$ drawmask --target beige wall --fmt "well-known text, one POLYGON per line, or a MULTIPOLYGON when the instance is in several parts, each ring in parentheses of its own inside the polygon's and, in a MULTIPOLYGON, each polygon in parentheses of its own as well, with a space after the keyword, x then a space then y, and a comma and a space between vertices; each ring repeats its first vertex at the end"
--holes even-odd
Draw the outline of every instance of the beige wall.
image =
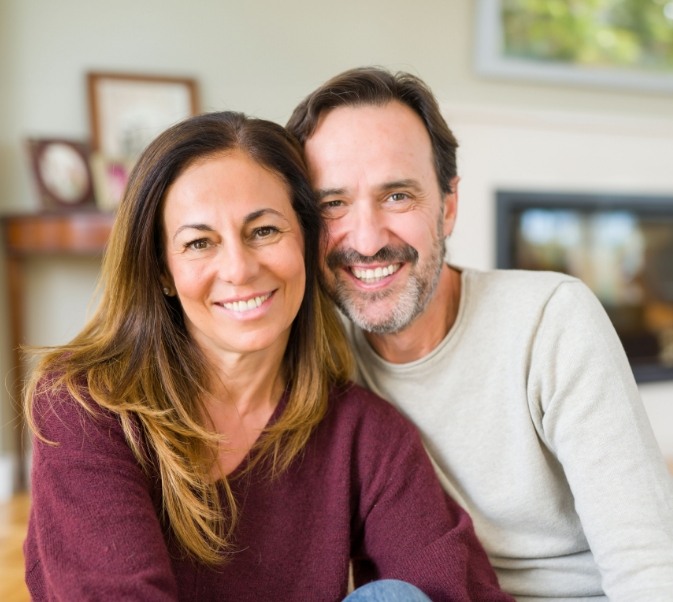
MULTIPOLYGON (((378 64, 419 74, 434 88, 460 138, 463 181, 458 232, 452 245, 457 260, 485 268, 493 263, 491 191, 497 184, 510 181, 544 187, 555 185, 618 189, 640 187, 673 194, 673 176, 661 154, 670 152, 673 100, 670 95, 488 80, 476 77, 472 68, 473 1, 469 0, 349 0, 338 2, 303 0, 234 2, 230 0, 118 0, 109 3, 96 0, 0 0, 0 212, 34 210, 37 205, 21 143, 26 135, 88 137, 88 119, 84 75, 87 70, 109 70, 194 76, 200 83, 203 109, 235 109, 282 122, 305 93, 334 73, 355 65, 378 64), (616 140, 605 130, 588 141, 586 123, 631 124, 633 128, 616 140), (539 149, 551 149, 549 126, 561 136, 565 118, 572 124, 562 138, 566 153, 560 163, 539 149), (539 120, 521 124, 521 115, 540 115, 539 120), (651 123, 665 134, 651 135, 651 123), (563 163, 573 165, 572 181, 563 163), (621 170, 610 169, 616 156, 621 170), (645 116, 645 134, 638 131, 645 116), (597 151, 610 148, 609 157, 597 151)), ((35 344, 61 343, 77 331, 84 319, 96 276, 96 264, 84 261, 39 261, 29 270, 28 340, 35 344)), ((657 423, 673 421, 673 384, 646 388, 646 403, 657 423)), ((8 371, 6 299, 0 294, 0 375, 8 371)), ((2 388, 0 451, 11 449, 6 390, 2 388)), ((673 454, 673 434, 659 428, 657 434, 664 449, 673 454)))

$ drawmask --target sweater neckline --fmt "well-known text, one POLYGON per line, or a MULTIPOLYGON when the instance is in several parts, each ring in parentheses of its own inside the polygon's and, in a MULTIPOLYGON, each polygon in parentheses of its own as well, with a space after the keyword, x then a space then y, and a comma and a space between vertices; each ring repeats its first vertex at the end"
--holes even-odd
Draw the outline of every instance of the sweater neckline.
POLYGON ((433 362, 436 357, 441 354, 457 337, 459 332, 462 328, 465 320, 467 301, 469 296, 470 276, 472 270, 451 264, 447 264, 451 268, 460 272, 461 287, 458 311, 454 322, 448 332, 435 348, 419 359, 403 363, 396 363, 390 362, 381 357, 372 347, 367 340, 362 329, 351 324, 355 337, 356 344, 361 355, 366 357, 366 362, 371 362, 388 371, 403 372, 407 370, 412 370, 424 364, 433 362))

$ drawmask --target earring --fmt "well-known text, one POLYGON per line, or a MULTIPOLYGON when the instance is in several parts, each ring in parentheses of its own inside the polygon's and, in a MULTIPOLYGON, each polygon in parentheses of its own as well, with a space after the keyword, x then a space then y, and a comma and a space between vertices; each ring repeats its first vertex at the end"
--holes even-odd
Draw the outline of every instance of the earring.
POLYGON ((170 296, 171 292, 171 290, 167 287, 163 287, 162 291, 165 296, 170 296))

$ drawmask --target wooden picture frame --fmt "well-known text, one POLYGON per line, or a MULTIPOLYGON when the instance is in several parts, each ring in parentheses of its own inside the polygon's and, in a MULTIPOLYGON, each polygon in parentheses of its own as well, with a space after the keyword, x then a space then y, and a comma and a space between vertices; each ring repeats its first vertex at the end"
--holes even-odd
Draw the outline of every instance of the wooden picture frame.
POLYGON ((100 153, 95 152, 91 154, 90 163, 94 189, 95 203, 99 210, 103 212, 115 212, 125 191, 133 164, 132 160, 111 158, 100 153))
POLYGON ((196 114, 199 110, 198 87, 194 78, 91 71, 87 75, 92 150, 107 157, 119 160, 134 160, 151 140, 168 127, 183 119, 196 114))
POLYGON ((86 208, 94 208, 93 184, 89 161, 90 157, 90 146, 82 141, 58 138, 28 138, 26 142, 30 158, 33 176, 43 208, 49 210, 72 210, 86 208))

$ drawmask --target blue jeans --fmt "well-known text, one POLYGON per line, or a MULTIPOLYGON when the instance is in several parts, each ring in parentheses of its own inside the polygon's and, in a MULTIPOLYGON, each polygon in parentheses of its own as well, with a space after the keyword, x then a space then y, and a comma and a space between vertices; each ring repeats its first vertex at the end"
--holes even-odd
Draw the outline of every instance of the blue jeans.
POLYGON ((430 598, 419 589, 408 583, 396 580, 379 580, 367 584, 358 588, 345 598, 343 602, 431 602, 430 598))

